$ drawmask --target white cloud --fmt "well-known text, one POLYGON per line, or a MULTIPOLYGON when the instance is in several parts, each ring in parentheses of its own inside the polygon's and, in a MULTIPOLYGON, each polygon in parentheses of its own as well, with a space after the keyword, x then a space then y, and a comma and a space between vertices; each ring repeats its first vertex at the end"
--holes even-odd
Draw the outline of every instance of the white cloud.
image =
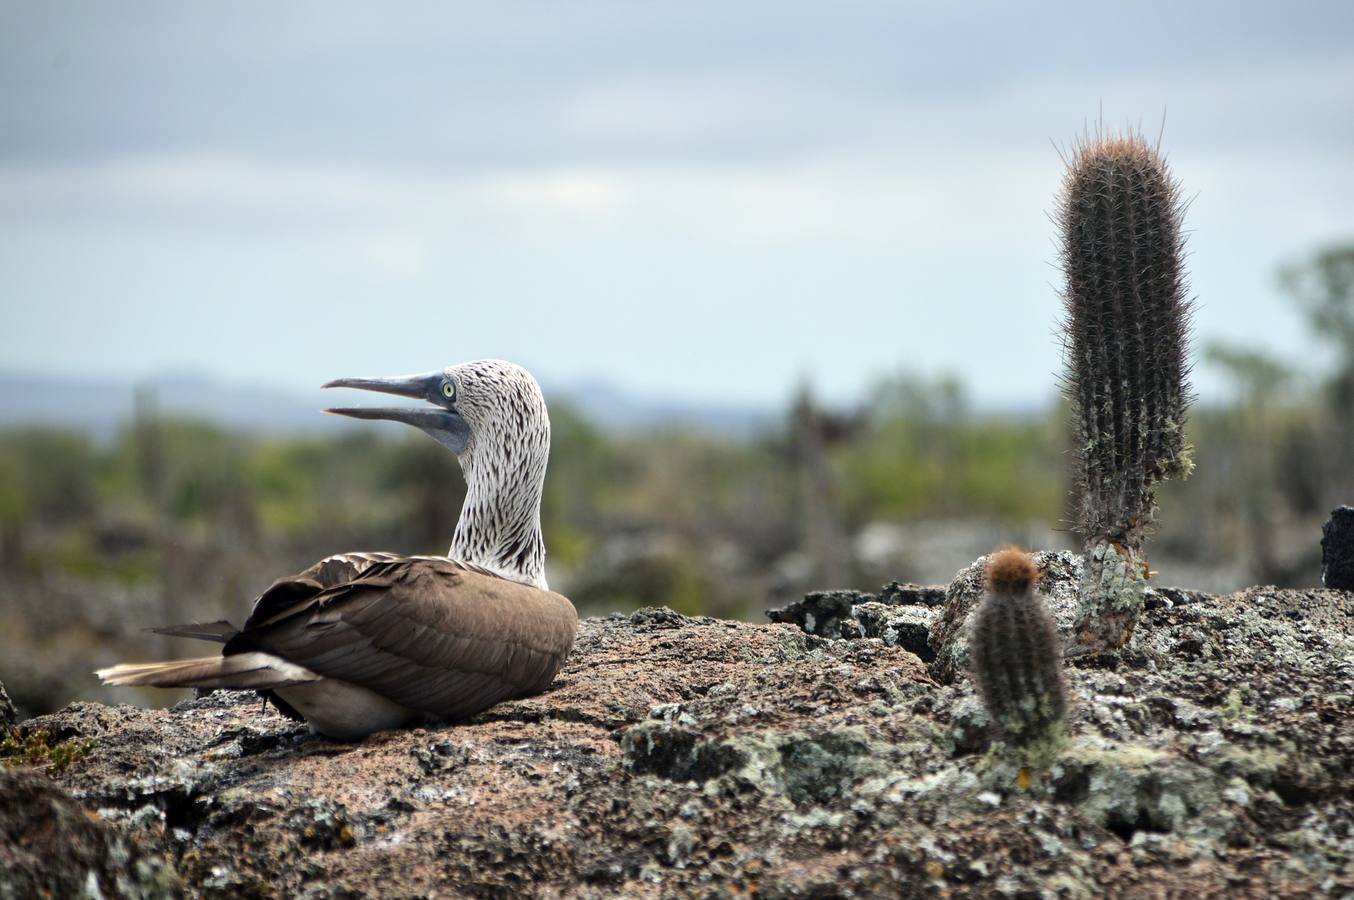
MULTIPOLYGON (((150 359, 170 351, 148 342, 190 289, 286 319, 279 334, 310 329, 312 320, 282 306, 368 305, 381 280, 418 282, 388 293, 410 309, 438 309, 451 296, 463 330, 499 336, 506 306, 531 309, 542 337, 516 335, 502 353, 534 353, 564 371, 588 364, 627 384, 688 386, 691 345, 720 356, 701 389, 713 395, 735 384, 752 396, 776 392, 802 365, 842 392, 856 389, 867 374, 906 364, 964 371, 978 390, 998 397, 1047 395, 1053 228, 1044 217, 1058 184, 1060 163, 1049 141, 1070 139, 1102 106, 1107 125, 1138 119, 1154 134, 1163 106, 1170 109, 1164 144, 1190 196, 1194 283, 1201 297, 1200 332, 1305 353, 1303 325, 1274 298, 1272 270, 1287 257, 1354 231, 1354 171, 1347 158, 1354 73, 1349 62, 1230 58, 1222 64, 1104 66, 1088 73, 1052 64, 1009 79, 979 73, 961 85, 909 81, 881 58, 860 69, 795 64, 791 54, 762 64, 732 54, 722 65, 644 71, 579 63, 523 107, 493 86, 391 111, 390 128, 373 130, 361 107, 343 107, 326 132, 298 137, 292 108, 270 120, 237 119, 224 131, 161 135, 120 144, 122 156, 15 156, 0 164, 0 247, 8 251, 3 282, 12 318, 62 334, 42 354, 133 347, 150 359), (118 341, 92 326, 79 344, 79 310, 118 309, 128 324, 118 341), (461 117, 428 116, 429 109, 463 109, 461 117), (373 133, 395 138, 352 151, 373 133), (429 166, 429 159, 454 160, 467 168, 429 166)), ((38 346, 16 338, 6 352, 38 346)), ((249 330, 235 344, 264 340, 249 330)))
POLYGON ((567 240, 582 233, 643 230, 735 244, 776 245, 818 240, 882 243, 948 241, 943 228, 951 224, 971 233, 1001 226, 1001 214, 1035 186, 1050 182, 1050 159, 1003 159, 994 161, 841 159, 770 166, 602 166, 520 170, 470 178, 385 173, 212 157, 182 157, 70 167, 37 167, 0 171, 0 223, 64 220, 69 225, 97 226, 101 220, 139 227, 247 228, 249 234, 265 241, 270 230, 304 228, 318 235, 393 229, 408 234, 503 234, 567 240))
POLYGON ((467 235, 568 241, 579 236, 651 234, 744 246, 780 246, 829 241, 927 248, 959 241, 1002 240, 1037 226, 1057 184, 1059 162, 1046 141, 1071 139, 1096 103, 1112 126, 1130 109, 1153 131, 1162 107, 1170 107, 1165 144, 1190 190, 1230 217, 1288 221, 1302 233, 1347 229, 1354 184, 1344 149, 1309 111, 1344 109, 1354 98, 1348 63, 1317 60, 1218 72, 1205 70, 1097 84, 1035 79, 992 88, 962 99, 850 92, 797 78, 777 82, 753 71, 582 84, 561 100, 561 121, 599 148, 622 138, 622 153, 589 161, 548 165, 507 164, 473 173, 384 165, 376 166, 221 153, 188 153, 65 164, 12 162, 0 169, 0 224, 231 230, 261 241, 278 232, 344 236, 381 267, 408 274, 424 267, 430 244, 467 235), (643 150, 692 133, 744 137, 761 149, 729 156, 645 159, 643 150), (1304 137, 1261 125, 1260 109, 1273 122, 1303 116, 1315 132, 1304 137), (776 140, 793 132, 793 151, 783 153, 776 140))
POLYGON ((408 279, 425 273, 428 269, 431 255, 427 242, 418 236, 406 233, 387 232, 370 234, 355 239, 353 243, 358 254, 372 268, 393 278, 408 279))

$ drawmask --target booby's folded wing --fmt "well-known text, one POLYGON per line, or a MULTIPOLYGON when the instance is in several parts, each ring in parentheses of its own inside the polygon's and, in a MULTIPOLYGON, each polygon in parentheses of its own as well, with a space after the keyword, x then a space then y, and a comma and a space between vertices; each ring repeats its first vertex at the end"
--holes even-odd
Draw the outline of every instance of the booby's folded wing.
POLYGON ((147 632, 168 636, 225 643, 239 633, 239 629, 228 621, 219 620, 211 623, 196 623, 172 626, 157 627, 146 629, 147 632))
POLYGON ((314 581, 326 588, 350 582, 376 564, 396 561, 406 558, 403 554, 381 551, 376 552, 351 552, 332 555, 321 560, 291 579, 286 580, 306 579, 314 581))
POLYGON ((409 708, 452 719, 471 714, 505 698, 543 689, 554 677, 573 643, 577 617, 571 603, 560 595, 499 577, 477 567, 438 557, 398 557, 391 554, 348 554, 322 562, 294 578, 281 580, 261 596, 242 631, 225 646, 226 654, 262 650, 323 676, 357 684, 409 708))

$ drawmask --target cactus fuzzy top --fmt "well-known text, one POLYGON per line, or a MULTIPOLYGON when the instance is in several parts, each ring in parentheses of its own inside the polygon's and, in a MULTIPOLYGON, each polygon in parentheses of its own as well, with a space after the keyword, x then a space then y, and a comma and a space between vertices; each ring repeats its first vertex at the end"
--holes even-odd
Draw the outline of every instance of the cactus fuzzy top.
POLYGON ((1009 547, 998 551, 990 557, 984 572, 986 589, 993 593, 1010 594, 1023 593, 1035 585, 1039 577, 1039 572, 1034 559, 1030 554, 1015 547, 1009 547))
POLYGON ((1065 388, 1075 415, 1082 501, 1078 525, 1088 538, 1106 536, 1136 547, 1154 514, 1153 486, 1159 479, 1187 475, 1190 465, 1182 431, 1189 402, 1187 346, 1191 310, 1183 263, 1183 212, 1179 189, 1159 151, 1136 133, 1090 136, 1072 151, 1055 215, 1061 230, 1060 262, 1065 276, 1065 388))

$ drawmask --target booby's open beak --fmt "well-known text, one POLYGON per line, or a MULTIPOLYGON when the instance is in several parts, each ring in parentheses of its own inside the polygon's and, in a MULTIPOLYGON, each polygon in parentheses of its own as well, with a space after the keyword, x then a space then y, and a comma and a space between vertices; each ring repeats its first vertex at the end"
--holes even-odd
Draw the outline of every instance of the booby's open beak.
POLYGON ((324 409, 326 413, 368 420, 391 420, 418 427, 459 455, 464 452, 470 438, 470 427, 455 407, 454 402, 444 397, 443 388, 449 381, 443 371, 417 375, 386 378, 342 378, 325 383, 322 388, 351 388, 384 393, 428 401, 433 407, 349 407, 324 409))

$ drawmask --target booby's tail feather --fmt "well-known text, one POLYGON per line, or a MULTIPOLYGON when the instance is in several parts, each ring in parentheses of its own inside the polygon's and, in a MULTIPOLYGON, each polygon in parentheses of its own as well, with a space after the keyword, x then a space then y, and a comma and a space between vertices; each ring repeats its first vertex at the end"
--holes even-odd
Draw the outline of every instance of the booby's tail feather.
POLYGON ((105 684, 123 686, 147 686, 165 688, 214 688, 266 690, 320 680, 320 676, 306 668, 298 666, 271 654, 260 652, 250 652, 224 656, 214 656, 162 662, 121 664, 99 670, 95 673, 105 684))
POLYGON ((239 629, 229 622, 224 620, 208 623, 198 623, 160 627, 145 629, 149 632, 173 637, 211 641, 225 643, 232 637, 239 633, 239 629))

